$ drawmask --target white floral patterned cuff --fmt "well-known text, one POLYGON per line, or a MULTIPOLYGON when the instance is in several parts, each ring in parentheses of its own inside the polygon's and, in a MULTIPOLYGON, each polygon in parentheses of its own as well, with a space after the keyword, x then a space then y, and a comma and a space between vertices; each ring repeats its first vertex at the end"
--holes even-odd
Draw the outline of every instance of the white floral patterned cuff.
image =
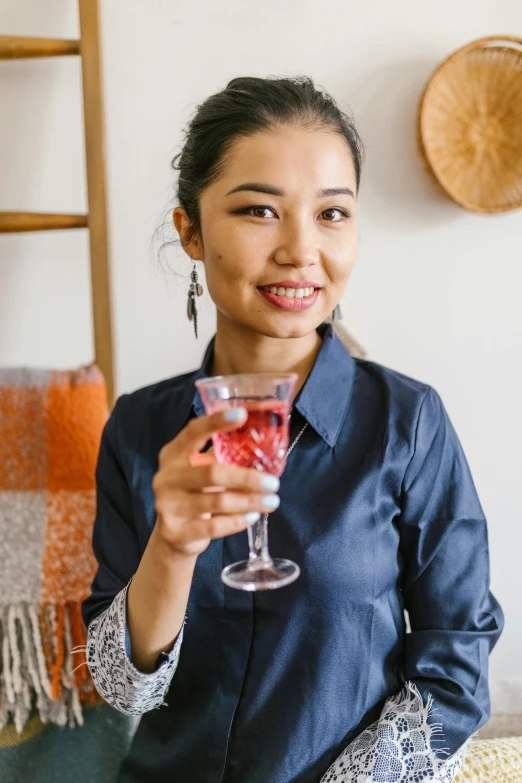
POLYGON ((323 777, 320 783, 410 783, 420 783, 425 780, 431 783, 451 783, 465 760, 471 738, 450 757, 441 758, 440 754, 449 755, 446 749, 431 750, 431 736, 442 734, 442 725, 438 723, 428 723, 427 719, 433 711, 433 700, 430 694, 426 707, 416 684, 407 681, 403 690, 387 699, 378 719, 353 740, 331 766, 323 777))
POLYGON ((136 668, 128 657, 126 651, 126 602, 128 589, 132 581, 133 576, 124 589, 117 594, 110 606, 89 624, 87 635, 86 655, 87 663, 97 690, 104 699, 122 713, 137 716, 166 704, 164 699, 178 664, 184 629, 184 624, 167 658, 155 671, 148 673, 142 672, 136 668))

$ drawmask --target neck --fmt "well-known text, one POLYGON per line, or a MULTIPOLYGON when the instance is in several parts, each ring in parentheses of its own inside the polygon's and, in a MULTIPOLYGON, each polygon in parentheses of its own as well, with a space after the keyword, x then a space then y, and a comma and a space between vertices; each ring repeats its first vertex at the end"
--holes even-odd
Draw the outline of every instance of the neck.
POLYGON ((244 373, 279 372, 295 372, 299 376, 294 393, 295 398, 305 382, 314 364, 323 340, 316 330, 304 337, 290 338, 274 338, 240 328, 221 317, 218 310, 218 321, 214 349, 214 356, 211 375, 226 375, 244 373))

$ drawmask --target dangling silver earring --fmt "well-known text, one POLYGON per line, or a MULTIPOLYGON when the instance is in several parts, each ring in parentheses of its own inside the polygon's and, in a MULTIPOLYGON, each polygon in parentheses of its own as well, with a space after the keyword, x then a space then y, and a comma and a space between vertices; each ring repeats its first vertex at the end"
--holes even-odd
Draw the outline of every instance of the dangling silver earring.
POLYGON ((341 320, 343 317, 342 312, 340 306, 340 304, 337 304, 332 313, 332 322, 337 320, 341 320))
POLYGON ((189 288, 187 304, 187 315, 189 320, 193 320, 196 339, 198 338, 198 323, 196 303, 195 297, 203 295, 203 288, 198 282, 198 277, 195 263, 191 273, 191 283, 189 288))

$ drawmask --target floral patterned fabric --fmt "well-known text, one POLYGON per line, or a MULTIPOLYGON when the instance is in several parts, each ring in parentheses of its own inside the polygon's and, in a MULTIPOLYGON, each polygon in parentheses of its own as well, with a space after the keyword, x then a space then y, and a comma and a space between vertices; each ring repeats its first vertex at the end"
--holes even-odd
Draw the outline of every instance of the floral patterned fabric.
POLYGON ((428 780, 438 783, 450 783, 464 763, 470 740, 466 743, 450 758, 441 758, 441 754, 448 753, 441 748, 435 750, 431 744, 441 739, 442 725, 428 722, 428 718, 434 711, 431 696, 426 706, 415 684, 408 681, 402 691, 386 700, 380 717, 351 742, 322 778, 321 783, 419 783, 428 780))
POLYGON ((127 657, 125 640, 126 630, 126 601, 131 579, 124 589, 118 593, 110 606, 89 624, 87 639, 87 663, 97 690, 107 702, 126 715, 139 715, 164 705, 165 696, 177 666, 183 637, 183 626, 167 658, 154 672, 146 673, 139 671, 127 657))

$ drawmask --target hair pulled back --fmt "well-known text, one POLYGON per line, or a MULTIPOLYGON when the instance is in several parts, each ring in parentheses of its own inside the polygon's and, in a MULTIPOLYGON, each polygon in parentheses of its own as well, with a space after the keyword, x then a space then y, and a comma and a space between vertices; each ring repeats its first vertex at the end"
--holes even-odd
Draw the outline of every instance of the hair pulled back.
POLYGON ((197 109, 186 129, 182 151, 172 159, 172 169, 179 171, 176 195, 178 203, 185 211, 190 221, 190 235, 199 234, 201 229, 199 203, 200 194, 219 176, 226 164, 226 156, 232 145, 239 138, 285 125, 314 129, 329 129, 343 137, 351 150, 355 168, 358 193, 364 150, 363 144, 352 118, 340 110, 335 101, 329 94, 317 88, 310 77, 301 76, 293 78, 238 77, 231 80, 224 89, 207 98, 197 109))

